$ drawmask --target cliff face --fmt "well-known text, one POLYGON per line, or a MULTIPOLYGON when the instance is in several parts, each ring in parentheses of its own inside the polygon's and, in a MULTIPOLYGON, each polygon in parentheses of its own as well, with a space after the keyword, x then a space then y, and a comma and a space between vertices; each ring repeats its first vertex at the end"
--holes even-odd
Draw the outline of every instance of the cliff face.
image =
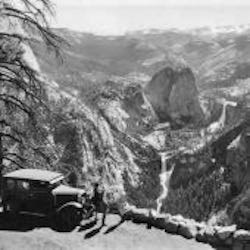
MULTIPOLYGON (((64 173, 66 175, 74 173, 77 178, 78 185, 91 189, 94 182, 98 182, 105 188, 107 195, 107 200, 112 203, 125 195, 131 203, 141 207, 148 206, 153 207, 159 193, 158 176, 160 169, 160 158, 153 147, 143 141, 140 137, 141 134, 147 133, 147 130, 158 120, 151 106, 146 99, 141 86, 137 84, 126 86, 126 84, 122 85, 121 89, 111 88, 107 91, 103 92, 96 96, 96 104, 91 106, 87 104, 85 99, 75 95, 74 89, 69 89, 72 91, 63 90, 59 84, 50 80, 44 76, 31 49, 28 45, 23 45, 23 58, 39 75, 40 80, 44 83, 43 87, 47 95, 47 104, 53 111, 51 115, 53 119, 49 117, 44 118, 43 128, 47 132, 45 140, 47 144, 43 146, 44 150, 52 155, 53 167, 43 164, 37 160, 36 165, 32 157, 32 167, 44 168, 44 167, 64 173)), ((10 32, 19 32, 18 24, 10 32)))
POLYGON ((175 69, 177 70, 167 67, 155 74, 149 83, 146 85, 145 89, 146 95, 149 101, 152 105, 159 118, 161 122, 168 121, 173 121, 179 123, 197 123, 203 120, 203 114, 198 98, 198 91, 195 84, 195 78, 190 68, 175 69))
MULTIPOLYGON (((57 123, 54 135, 54 141, 58 148, 61 148, 61 155, 57 164, 58 169, 65 173, 73 172, 77 174, 78 180, 78 184, 90 188, 94 182, 99 182, 106 189, 108 201, 112 203, 123 196, 125 196, 129 202, 138 206, 149 206, 154 207, 159 191, 158 175, 160 171, 160 158, 155 149, 140 138, 140 134, 146 133, 147 129, 147 124, 152 122, 155 118, 149 106, 145 100, 139 86, 127 86, 122 92, 122 96, 117 92, 110 92, 101 94, 97 99, 97 106, 89 108, 83 101, 75 99, 73 96, 68 96, 70 102, 64 108, 64 119, 57 123), (133 98, 133 104, 131 108, 131 103, 127 98, 133 98), (140 120, 141 124, 137 124, 140 120)), ((63 96, 63 92, 51 87, 50 94, 54 92, 63 96)))
POLYGON ((158 119, 151 104, 150 104, 143 91, 143 89, 140 84, 135 83, 125 84, 121 82, 119 83, 120 84, 113 82, 112 86, 113 86, 112 90, 108 90, 101 94, 97 99, 97 106, 113 127, 115 129, 121 132, 128 134, 137 138, 151 130, 154 125, 158 123, 158 119), (116 87, 120 85, 119 89, 116 87))

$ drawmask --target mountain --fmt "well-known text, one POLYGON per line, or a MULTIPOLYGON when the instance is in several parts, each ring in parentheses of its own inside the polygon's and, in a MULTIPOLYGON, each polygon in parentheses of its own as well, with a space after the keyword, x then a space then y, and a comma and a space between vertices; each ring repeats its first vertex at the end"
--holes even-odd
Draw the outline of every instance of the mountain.
POLYGON ((201 124, 204 119, 203 114, 198 98, 198 91, 195 82, 195 78, 193 73, 190 68, 181 68, 174 70, 169 67, 167 67, 156 73, 151 80, 145 87, 145 92, 150 102, 153 106, 158 116, 162 122, 171 121, 180 122, 181 120, 198 124, 199 123, 201 124))
POLYGON ((65 45, 63 52, 64 64, 58 65, 51 56, 46 55, 42 46, 34 46, 34 50, 37 55, 42 71, 60 83, 63 87, 72 89, 84 88, 84 84, 94 83, 98 84, 113 77, 123 77, 138 81, 144 84, 158 71, 168 66, 176 68, 187 66, 191 68, 195 76, 197 87, 200 91, 210 96, 226 96, 233 99, 244 96, 249 90, 248 84, 249 72, 249 48, 250 30, 249 26, 237 27, 228 26, 215 29, 203 28, 191 30, 175 30, 177 29, 162 31, 152 30, 141 32, 133 32, 120 36, 98 36, 93 34, 77 32, 66 29, 58 29, 54 31, 62 36, 65 40, 69 41, 69 46, 65 45), (230 87, 230 91, 223 89, 230 87))
POLYGON ((105 189, 110 203, 115 203, 124 200, 139 207, 150 207, 164 212, 179 213, 198 220, 208 220, 215 210, 225 209, 227 203, 240 194, 242 190, 237 190, 237 194, 222 192, 225 185, 232 187, 236 180, 227 179, 229 166, 226 162, 229 145, 239 136, 243 135, 247 126, 244 102, 249 93, 248 78, 248 63, 247 52, 249 30, 235 31, 219 31, 215 33, 205 29, 186 31, 173 30, 157 32, 137 32, 115 37, 106 37, 72 31, 65 29, 54 30, 70 43, 63 46, 63 63, 56 63, 52 55, 46 55, 44 45, 31 44, 41 69, 47 91, 49 105, 56 115, 51 124, 50 142, 59 154, 54 166, 64 173, 73 172, 78 176, 78 184, 90 188, 94 182, 101 182, 105 189))

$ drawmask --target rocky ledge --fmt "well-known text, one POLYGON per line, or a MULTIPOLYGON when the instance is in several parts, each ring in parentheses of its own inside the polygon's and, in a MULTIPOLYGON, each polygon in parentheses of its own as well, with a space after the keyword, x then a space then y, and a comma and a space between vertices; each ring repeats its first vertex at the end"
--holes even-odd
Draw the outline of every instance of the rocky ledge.
POLYGON ((135 207, 129 207, 124 213, 124 219, 133 221, 135 223, 141 223, 147 225, 148 228, 154 227, 163 230, 168 233, 180 235, 188 239, 192 239, 193 238, 200 242, 208 243, 216 247, 222 247, 222 249, 243 250, 250 250, 250 231, 239 229, 238 230, 236 225, 226 226, 210 226, 203 222, 202 223, 189 219, 184 218, 180 215, 160 214, 156 214, 156 212, 152 210, 146 209, 139 209, 135 207))

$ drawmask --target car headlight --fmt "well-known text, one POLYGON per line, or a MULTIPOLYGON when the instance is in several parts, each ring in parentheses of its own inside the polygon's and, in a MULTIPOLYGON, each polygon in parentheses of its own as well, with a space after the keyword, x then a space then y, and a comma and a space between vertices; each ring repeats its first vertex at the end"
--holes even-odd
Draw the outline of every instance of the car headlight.
POLYGON ((78 202, 83 204, 84 202, 85 204, 86 199, 84 195, 80 194, 79 193, 77 198, 78 202))

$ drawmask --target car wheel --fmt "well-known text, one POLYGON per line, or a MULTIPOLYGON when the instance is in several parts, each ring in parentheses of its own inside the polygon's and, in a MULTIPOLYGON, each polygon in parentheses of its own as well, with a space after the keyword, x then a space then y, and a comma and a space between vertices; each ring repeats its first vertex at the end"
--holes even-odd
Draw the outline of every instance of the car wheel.
POLYGON ((81 211, 78 209, 74 207, 67 207, 65 208, 64 208, 60 211, 58 213, 56 217, 56 221, 57 227, 60 231, 72 231, 75 227, 79 225, 81 221, 81 211))
POLYGON ((85 220, 92 218, 94 215, 94 211, 95 213, 96 209, 94 205, 86 207, 85 208, 84 206, 82 214, 82 218, 85 220))

